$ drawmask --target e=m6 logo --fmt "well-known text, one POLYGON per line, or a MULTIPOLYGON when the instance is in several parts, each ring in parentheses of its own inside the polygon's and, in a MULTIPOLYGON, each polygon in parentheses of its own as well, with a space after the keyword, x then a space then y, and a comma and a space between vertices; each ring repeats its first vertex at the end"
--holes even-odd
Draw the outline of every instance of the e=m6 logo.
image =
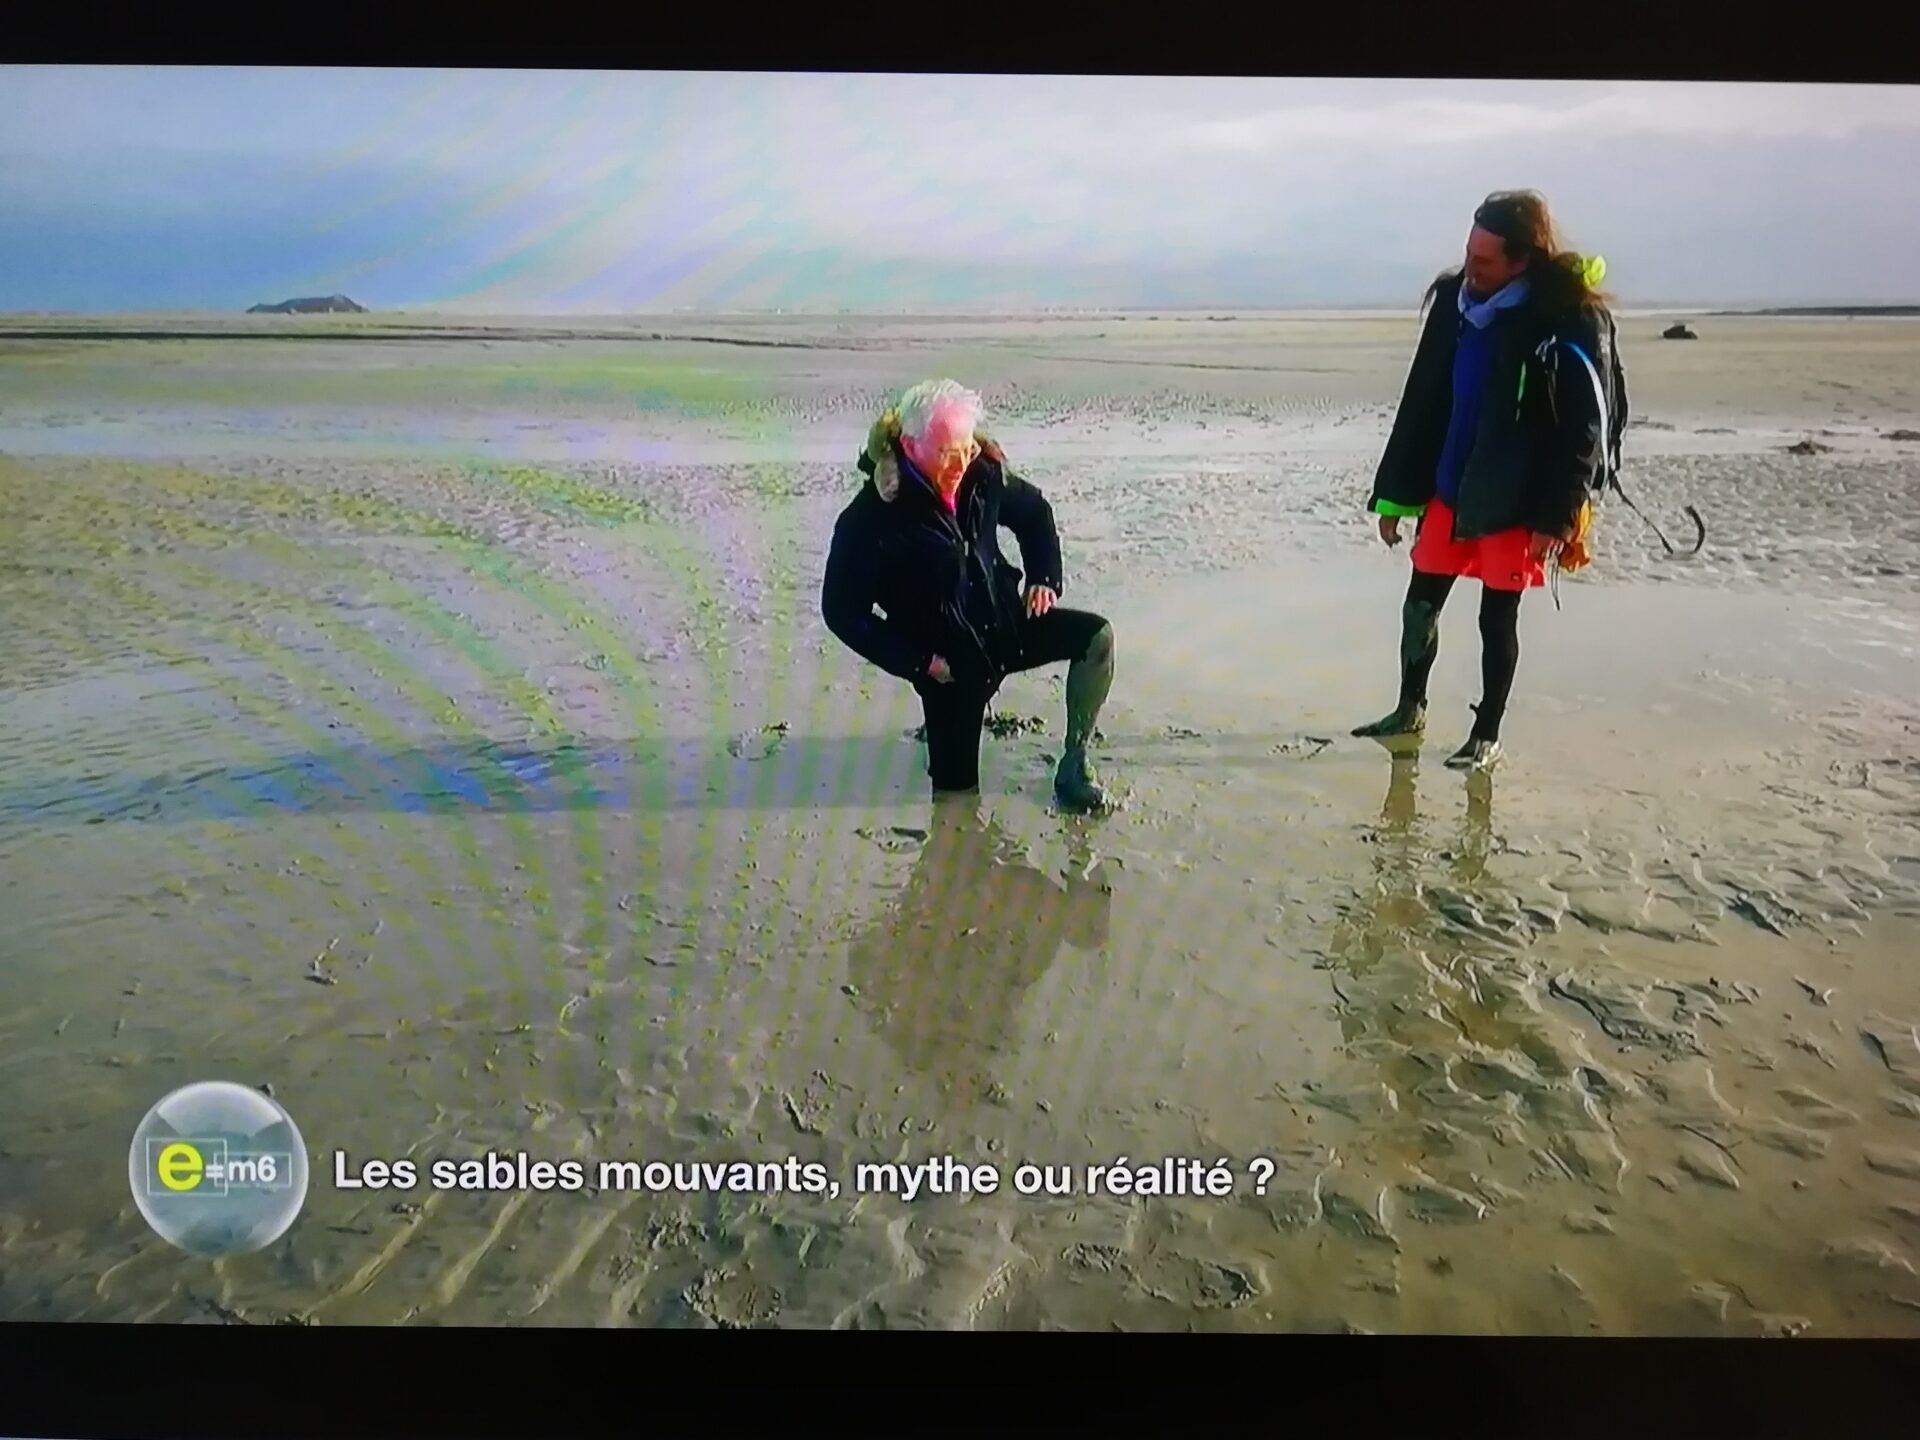
POLYGON ((128 1180, 136 1206, 153 1231, 180 1250, 207 1259, 258 1252, 284 1235, 302 1210, 309 1178, 305 1140, 287 1110, 263 1090, 229 1081, 200 1081, 177 1088, 150 1107, 133 1134, 127 1154, 128 1180))
POLYGON ((281 1190, 294 1184, 294 1170, 291 1153, 272 1151, 230 1155, 226 1139, 213 1137, 177 1137, 169 1139, 148 1138, 146 1174, 148 1195, 156 1197, 206 1196, 212 1198, 225 1197, 233 1189, 281 1190))

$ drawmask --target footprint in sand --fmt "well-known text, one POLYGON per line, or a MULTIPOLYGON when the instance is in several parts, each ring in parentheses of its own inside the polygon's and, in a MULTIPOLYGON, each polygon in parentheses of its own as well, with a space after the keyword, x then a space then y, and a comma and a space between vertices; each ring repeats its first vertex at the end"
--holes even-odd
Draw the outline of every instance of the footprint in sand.
POLYGON ((1273 746, 1273 753, 1304 758, 1313 758, 1334 744, 1333 739, 1314 736, 1303 736, 1298 739, 1273 746))
POLYGON ((760 732, 750 732, 731 737, 727 743, 728 752, 735 757, 756 761, 764 760, 772 755, 784 741, 790 728, 787 722, 781 721, 764 726, 760 732))
POLYGON ((1265 1289, 1257 1272, 1225 1264, 1177 1254, 1159 1254, 1142 1266, 1136 1282, 1146 1294, 1188 1310, 1231 1309, 1244 1305, 1265 1289))
POLYGON ((912 850, 925 843, 929 833, 922 829, 901 826, 883 827, 873 827, 861 826, 854 832, 864 839, 869 840, 890 853, 902 853, 912 850))
POLYGON ((722 1268, 704 1271, 681 1297, 690 1310, 721 1329, 742 1329, 762 1327, 771 1323, 781 1311, 783 1298, 779 1289, 755 1280, 740 1271, 722 1268))

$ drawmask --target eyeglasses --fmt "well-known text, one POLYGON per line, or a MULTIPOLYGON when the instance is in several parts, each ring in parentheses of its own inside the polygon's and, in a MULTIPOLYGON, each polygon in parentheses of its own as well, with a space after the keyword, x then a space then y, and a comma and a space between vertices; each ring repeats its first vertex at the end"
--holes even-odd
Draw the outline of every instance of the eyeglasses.
POLYGON ((970 465, 980 452, 978 443, 970 439, 965 441, 949 443, 923 453, 927 461, 936 468, 945 468, 948 464, 959 463, 970 465))

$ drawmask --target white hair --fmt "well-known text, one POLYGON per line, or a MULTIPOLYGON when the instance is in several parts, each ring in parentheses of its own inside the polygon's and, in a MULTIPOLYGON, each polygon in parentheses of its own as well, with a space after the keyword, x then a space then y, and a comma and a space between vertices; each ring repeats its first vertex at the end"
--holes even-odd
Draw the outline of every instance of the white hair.
POLYGON ((897 407, 903 436, 918 441, 927 435, 938 413, 953 411, 961 433, 971 433, 979 428, 985 411, 980 395, 950 379, 922 381, 906 390, 900 397, 897 407))

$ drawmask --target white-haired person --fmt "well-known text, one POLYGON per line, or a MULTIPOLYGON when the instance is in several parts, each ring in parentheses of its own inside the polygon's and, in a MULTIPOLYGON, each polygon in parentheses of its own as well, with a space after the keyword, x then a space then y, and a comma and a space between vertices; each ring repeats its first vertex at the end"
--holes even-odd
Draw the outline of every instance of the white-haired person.
POLYGON ((981 398, 951 379, 913 385, 873 426, 858 465, 867 479, 836 522, 822 589, 823 618, 834 635, 871 664, 912 684, 923 702, 929 776, 936 794, 978 790, 981 733, 988 705, 1009 674, 1067 662, 1065 746, 1055 776, 1055 795, 1065 809, 1097 810, 1109 802, 1086 753, 1114 674, 1114 630, 1103 616, 1057 604, 1064 587, 1060 542, 1051 505, 1037 487, 1009 470, 1002 449, 984 432, 981 398), (1016 537, 1023 567, 1016 569, 1002 554, 997 533, 1003 525, 1016 537))

